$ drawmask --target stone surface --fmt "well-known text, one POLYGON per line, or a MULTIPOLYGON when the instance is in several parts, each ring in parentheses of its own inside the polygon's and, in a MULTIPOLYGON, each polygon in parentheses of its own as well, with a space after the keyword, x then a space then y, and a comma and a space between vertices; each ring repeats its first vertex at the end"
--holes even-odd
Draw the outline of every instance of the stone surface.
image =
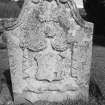
POLYGON ((74 0, 78 8, 83 8, 83 0, 74 0))
POLYGON ((51 2, 47 1, 41 1, 38 3, 32 2, 31 0, 27 0, 20 14, 13 27, 9 28, 9 30, 4 32, 6 34, 8 46, 8 52, 10 67, 12 82, 15 101, 19 99, 28 100, 34 103, 39 100, 58 101, 67 100, 65 99, 69 98, 73 100, 79 99, 88 100, 88 96, 90 68, 91 63, 92 47, 92 34, 93 24, 87 22, 80 17, 79 13, 75 7, 72 3, 68 1, 66 6, 60 2, 52 1, 51 2), (73 10, 70 8, 74 8, 73 10))

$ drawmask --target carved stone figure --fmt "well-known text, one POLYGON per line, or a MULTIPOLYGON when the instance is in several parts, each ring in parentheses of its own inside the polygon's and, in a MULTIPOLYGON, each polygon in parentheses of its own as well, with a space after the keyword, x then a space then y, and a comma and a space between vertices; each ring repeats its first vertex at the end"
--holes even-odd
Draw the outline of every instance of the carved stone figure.
POLYGON ((57 1, 51 0, 25 0, 23 7, 19 16, 16 20, 11 23, 7 23, 5 26, 5 34, 7 38, 8 52, 10 67, 12 81, 14 97, 14 101, 23 100, 28 100, 33 103, 39 100, 56 101, 62 101, 68 99, 76 100, 79 99, 88 100, 88 96, 90 72, 91 61, 92 51, 92 38, 93 24, 85 21, 81 17, 75 4, 74 0, 55 0, 57 1))

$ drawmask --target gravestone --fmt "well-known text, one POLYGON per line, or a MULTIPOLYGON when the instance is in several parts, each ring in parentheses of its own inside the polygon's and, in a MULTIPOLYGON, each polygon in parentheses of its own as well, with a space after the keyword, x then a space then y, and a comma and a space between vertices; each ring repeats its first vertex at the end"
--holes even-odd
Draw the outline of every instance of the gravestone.
POLYGON ((7 40, 8 52, 10 68, 12 82, 14 97, 14 102, 22 102, 26 100, 30 102, 34 103, 40 100, 44 101, 55 102, 60 102, 67 99, 74 100, 82 99, 83 100, 88 101, 89 80, 90 76, 90 72, 92 52, 92 44, 93 24, 86 21, 82 19, 79 13, 74 1, 64 0, 55 1, 53 0, 48 1, 38 0, 25 0, 23 7, 19 16, 16 20, 11 22, 4 25, 6 31, 4 33, 6 36, 7 40))

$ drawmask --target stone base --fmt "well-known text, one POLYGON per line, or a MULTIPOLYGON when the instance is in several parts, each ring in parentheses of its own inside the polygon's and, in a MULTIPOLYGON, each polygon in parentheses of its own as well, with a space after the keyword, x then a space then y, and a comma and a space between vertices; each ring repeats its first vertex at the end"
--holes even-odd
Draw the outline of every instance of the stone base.
POLYGON ((24 94, 25 93, 21 94, 14 94, 14 102, 20 104, 21 103, 25 103, 27 101, 34 103, 40 100, 42 101, 55 102, 61 102, 65 100, 69 100, 67 99, 72 100, 82 100, 86 102, 88 102, 88 95, 87 97, 88 93, 87 94, 88 91, 83 93, 76 91, 78 92, 72 91, 73 92, 70 91, 68 92, 63 93, 55 92, 46 92, 42 94, 41 92, 41 94, 31 93, 29 92, 28 94, 28 92, 24 94))

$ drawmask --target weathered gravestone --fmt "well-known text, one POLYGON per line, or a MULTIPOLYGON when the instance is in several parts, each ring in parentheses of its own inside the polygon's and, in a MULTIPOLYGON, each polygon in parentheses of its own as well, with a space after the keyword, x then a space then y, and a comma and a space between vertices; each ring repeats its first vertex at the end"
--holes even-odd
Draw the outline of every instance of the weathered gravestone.
POLYGON ((52 102, 60 102, 67 99, 74 100, 82 99, 83 100, 88 101, 89 80, 90 76, 90 71, 92 52, 92 36, 93 24, 85 21, 80 16, 75 4, 74 0, 61 0, 57 1, 51 0, 47 1, 39 0, 25 0, 23 7, 19 16, 16 21, 7 24, 5 28, 6 31, 4 32, 7 38, 8 52, 12 82, 13 88, 14 98, 14 102, 28 100, 33 103, 40 100, 44 100, 52 102))

